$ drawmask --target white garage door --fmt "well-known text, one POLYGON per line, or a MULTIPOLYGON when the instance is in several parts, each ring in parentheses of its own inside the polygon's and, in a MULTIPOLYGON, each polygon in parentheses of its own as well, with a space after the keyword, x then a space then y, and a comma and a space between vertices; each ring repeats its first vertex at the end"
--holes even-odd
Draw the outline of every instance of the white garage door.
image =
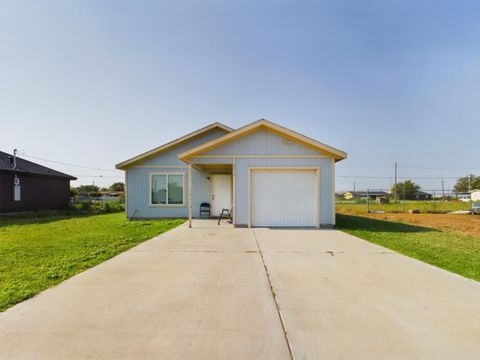
POLYGON ((317 226, 318 202, 315 170, 252 170, 251 177, 251 222, 252 226, 280 226, 291 227, 300 226, 317 226))

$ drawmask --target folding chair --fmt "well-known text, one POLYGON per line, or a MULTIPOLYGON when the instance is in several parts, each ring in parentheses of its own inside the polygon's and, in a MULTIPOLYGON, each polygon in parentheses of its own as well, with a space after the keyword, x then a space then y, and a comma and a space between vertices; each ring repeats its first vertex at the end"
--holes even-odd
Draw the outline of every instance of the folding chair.
POLYGON ((223 217, 225 216, 226 219, 230 219, 230 221, 233 221, 232 212, 233 214, 233 208, 229 209, 222 209, 221 213, 218 220, 218 225, 220 225, 220 223, 223 217))

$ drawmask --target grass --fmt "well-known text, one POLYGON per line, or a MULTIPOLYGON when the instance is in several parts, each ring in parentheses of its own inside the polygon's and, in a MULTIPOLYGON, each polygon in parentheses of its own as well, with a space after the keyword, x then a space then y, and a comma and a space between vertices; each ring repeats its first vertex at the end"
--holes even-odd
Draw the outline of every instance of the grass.
POLYGON ((126 220, 124 213, 119 213, 100 215, 74 216, 57 213, 53 215, 36 217, 0 218, 0 312, 17 303, 29 298, 50 287, 74 275, 98 264, 134 246, 143 241, 180 225, 185 220, 165 220, 131 221, 126 220))
MULTIPOLYGON (((370 201, 370 210, 378 210, 390 213, 402 213, 411 209, 418 209, 422 213, 447 213, 453 211, 470 209, 470 203, 461 201, 437 201, 406 201, 404 206, 403 202, 394 203, 393 201, 387 204, 375 204, 375 201, 370 201)), ((337 211, 345 213, 357 214, 366 213, 367 209, 366 200, 351 200, 353 201, 337 200, 336 205, 337 211)))
POLYGON ((343 214, 337 214, 337 226, 340 230, 414 258, 475 280, 480 281, 480 238, 442 231, 431 228, 399 223, 343 214))

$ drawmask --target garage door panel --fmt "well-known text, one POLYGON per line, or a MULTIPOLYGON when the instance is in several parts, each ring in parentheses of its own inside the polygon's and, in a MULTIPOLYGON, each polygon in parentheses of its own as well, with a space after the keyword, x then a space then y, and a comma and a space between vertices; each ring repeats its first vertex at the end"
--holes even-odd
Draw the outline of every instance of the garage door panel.
POLYGON ((314 170, 253 170, 251 179, 252 223, 253 226, 316 226, 317 206, 318 202, 316 196, 316 174, 314 170))

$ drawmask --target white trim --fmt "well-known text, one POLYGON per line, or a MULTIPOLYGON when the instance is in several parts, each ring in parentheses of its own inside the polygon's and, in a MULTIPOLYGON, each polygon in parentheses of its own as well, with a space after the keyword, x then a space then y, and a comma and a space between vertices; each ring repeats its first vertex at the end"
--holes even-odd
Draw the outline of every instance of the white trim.
POLYGON ((149 202, 148 206, 155 208, 171 208, 186 207, 186 191, 185 172, 149 172, 149 202), (166 183, 167 189, 167 195, 166 200, 168 203, 168 175, 182 175, 182 184, 183 188, 182 195, 182 204, 152 204, 152 175, 167 175, 166 183))
POLYGON ((276 134, 287 138, 317 151, 325 152, 339 160, 345 159, 348 155, 342 151, 300 134, 265 119, 261 119, 225 135, 202 144, 201 144, 178 155, 181 160, 187 162, 189 158, 193 157, 198 154, 204 153, 210 150, 214 149, 227 143, 247 135, 260 129, 266 129, 276 134))
POLYGON ((233 215, 232 222, 235 227, 236 221, 236 175, 236 162, 234 157, 232 167, 232 193, 233 191, 232 198, 232 207, 233 215))
POLYGON ((124 197, 125 205, 124 203, 125 209, 125 217, 128 218, 128 184, 128 173, 126 170, 124 174, 125 178, 125 184, 124 193, 124 197))
POLYGON ((132 166, 129 168, 152 168, 169 169, 187 169, 188 167, 188 165, 173 166, 163 165, 135 165, 137 166, 132 166))
POLYGON ((188 191, 189 195, 188 206, 189 226, 190 229, 192 226, 192 197, 193 199, 192 192, 192 166, 193 165, 189 164, 188 169, 188 191))
POLYGON ((332 175, 331 181, 332 193, 332 225, 335 226, 336 224, 336 215, 335 196, 335 162, 333 158, 332 161, 332 167, 331 171, 332 175))
POLYGON ((123 170, 129 167, 133 164, 143 160, 157 155, 179 144, 187 141, 197 136, 199 136, 216 128, 220 128, 227 133, 233 132, 233 129, 227 126, 217 122, 214 123, 197 130, 182 137, 176 139, 132 158, 122 162, 116 165, 116 168, 123 170))
POLYGON ((252 188, 251 184, 251 180, 252 176, 251 177, 252 169, 251 167, 248 167, 248 173, 247 192, 247 218, 248 228, 251 228, 251 188, 252 188))
POLYGON ((316 218, 316 222, 315 227, 320 228, 320 209, 321 204, 320 199, 320 193, 321 189, 320 184, 320 167, 289 167, 277 166, 261 167, 249 166, 248 169, 247 197, 248 227, 251 228, 252 219, 251 218, 251 208, 252 204, 251 195, 252 186, 251 188, 252 174, 253 171, 296 171, 315 171, 316 181, 316 185, 315 194, 317 202, 316 212, 315 216, 316 218))
POLYGON ((191 159, 202 158, 225 158, 229 159, 244 158, 332 158, 332 156, 328 155, 295 155, 290 154, 286 155, 199 155, 191 157, 191 159))

